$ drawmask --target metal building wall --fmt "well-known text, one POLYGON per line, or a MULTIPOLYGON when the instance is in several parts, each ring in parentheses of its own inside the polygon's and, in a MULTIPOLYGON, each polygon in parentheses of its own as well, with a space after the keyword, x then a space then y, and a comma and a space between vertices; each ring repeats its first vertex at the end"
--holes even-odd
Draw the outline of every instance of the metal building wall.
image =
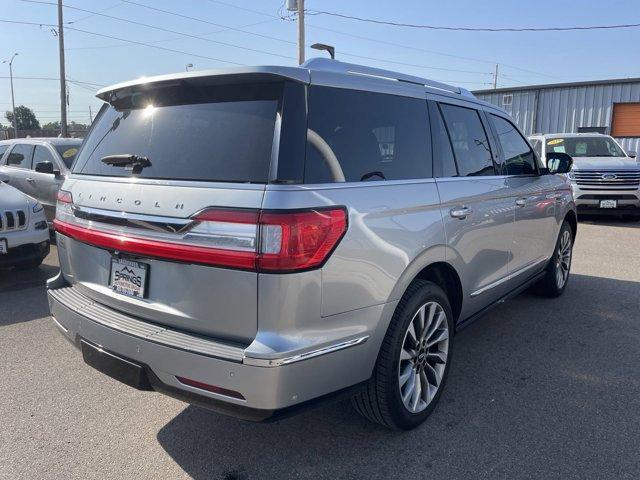
MULTIPOLYGON (((539 89, 515 90, 510 91, 505 89, 494 92, 477 92, 476 97, 506 109, 526 135, 534 133, 575 133, 579 126, 597 127, 602 126, 611 127, 611 118, 614 103, 633 102, 640 102, 640 82, 626 83, 619 83, 572 86, 547 87, 539 89), (513 94, 513 104, 509 106, 501 105, 505 94, 513 94), (537 113, 535 97, 538 96, 537 113)), ((617 138, 626 150, 640 151, 640 138, 617 138)))

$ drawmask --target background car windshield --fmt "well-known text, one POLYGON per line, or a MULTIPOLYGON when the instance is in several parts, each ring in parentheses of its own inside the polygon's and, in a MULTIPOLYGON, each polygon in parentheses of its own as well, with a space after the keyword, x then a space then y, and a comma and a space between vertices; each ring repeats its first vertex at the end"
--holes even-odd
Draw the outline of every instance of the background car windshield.
POLYGON ((176 87, 164 92, 152 92, 146 96, 132 96, 116 102, 103 111, 86 140, 73 169, 74 173, 108 176, 132 176, 131 169, 106 165, 101 159, 111 155, 135 155, 148 158, 152 166, 145 167, 139 175, 140 178, 253 183, 266 183, 269 172, 278 101, 274 92, 277 88, 242 85, 242 89, 236 87, 190 88, 176 87))
POLYGON ((573 157, 624 157, 625 155, 622 149, 609 137, 567 137, 565 138, 555 138, 546 140, 546 152, 559 152, 566 153, 573 157))

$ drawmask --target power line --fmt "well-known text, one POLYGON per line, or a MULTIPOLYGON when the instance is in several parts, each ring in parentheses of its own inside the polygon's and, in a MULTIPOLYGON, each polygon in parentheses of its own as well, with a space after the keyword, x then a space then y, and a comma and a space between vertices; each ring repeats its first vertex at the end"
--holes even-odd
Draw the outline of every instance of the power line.
MULTIPOLYGON (((225 63, 242 66, 247 66, 244 64, 240 63, 203 55, 159 46, 123 38, 71 27, 65 27, 69 30, 96 36, 143 46, 156 49, 189 56, 199 58, 225 63)), ((9 20, 0 19, 0 23, 19 24, 23 25, 57 27, 57 25, 45 23, 9 20)))
POLYGON ((454 31, 489 32, 538 32, 561 31, 594 30, 635 28, 640 27, 640 23, 607 25, 556 27, 457 27, 423 24, 416 24, 396 22, 375 19, 325 11, 309 10, 307 13, 311 15, 324 15, 363 22, 389 26, 402 27, 420 29, 454 31))
MULTIPOLYGON (((296 42, 272 36, 249 31, 244 29, 246 27, 231 27, 206 20, 159 8, 133 1, 127 0, 122 0, 125 3, 134 5, 165 14, 187 19, 246 34, 275 41, 295 46, 296 42)), ((436 70, 463 73, 479 74, 484 75, 491 75, 488 72, 430 66, 421 65, 378 58, 361 55, 353 53, 347 52, 341 50, 340 54, 345 56, 405 66, 424 69, 436 70)), ((227 4, 223 2, 213 2, 218 3, 227 4)), ((311 47, 307 43, 305 47, 311 47)), ((248 10, 243 7, 242 10, 248 10)))
MULTIPOLYGON (((119 48, 128 45, 124 44, 117 44, 115 45, 89 46, 90 47, 66 47, 66 51, 73 50, 87 50, 100 49, 119 48)), ((179 37, 174 37, 158 40, 148 42, 154 44, 168 42, 182 39, 185 38, 181 36, 179 37)), ((255 26, 274 21, 276 19, 271 19, 269 20, 265 20, 258 22, 251 23, 237 28, 245 28, 255 26)), ((225 31, 224 29, 202 34, 202 36, 207 36, 216 34, 225 31)))
MULTIPOLYGON (((409 49, 426 53, 482 63, 493 64, 498 63, 494 60, 489 60, 452 54, 420 48, 410 45, 402 44, 354 34, 316 25, 306 22, 306 26, 346 36, 376 43, 389 45, 405 49, 409 49)), ((274 19, 282 19, 282 18, 268 13, 231 4, 217 0, 207 0, 211 3, 218 4, 253 13, 274 19)), ((511 65, 502 62, 498 62, 502 66, 525 72, 543 77, 559 79, 559 77, 542 73, 511 65)))
MULTIPOLYGON (((90 14, 85 16, 84 16, 75 20, 65 22, 65 24, 75 24, 81 21, 83 21, 96 15, 94 14, 90 14)), ((119 2, 109 7, 100 10, 100 13, 111 10, 119 6, 123 3, 123 1, 119 1, 119 2)))
MULTIPOLYGON (((64 5, 65 8, 92 14, 98 16, 128 23, 134 25, 174 34, 180 35, 184 37, 196 39, 220 45, 273 56, 289 59, 296 58, 264 50, 241 46, 204 37, 170 29, 137 21, 85 9, 68 5, 64 5)), ((54 3, 41 0, 20 0, 21 2, 48 5, 57 5, 54 3)))
MULTIPOLYGON (((59 78, 53 77, 44 77, 22 76, 14 76, 13 79, 30 80, 46 80, 59 81, 59 78)), ((72 81, 75 83, 90 85, 101 87, 104 87, 105 85, 82 81, 76 80, 72 80, 67 78, 68 81, 72 81)), ((8 79, 11 77, 5 76, 0 76, 0 79, 8 79)))

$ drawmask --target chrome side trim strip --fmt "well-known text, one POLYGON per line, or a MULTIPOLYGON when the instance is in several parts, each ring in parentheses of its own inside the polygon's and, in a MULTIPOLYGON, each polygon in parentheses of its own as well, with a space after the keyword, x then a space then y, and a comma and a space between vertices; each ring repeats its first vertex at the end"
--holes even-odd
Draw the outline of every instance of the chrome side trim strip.
POLYGON ((287 357, 274 359, 261 359, 244 356, 243 363, 247 365, 261 367, 277 367, 302 361, 312 358, 331 353, 361 344, 367 341, 369 337, 368 335, 335 344, 315 350, 287 357))
POLYGON ((54 316, 51 316, 52 319, 54 323, 62 332, 67 333, 68 333, 68 329, 65 327, 59 322, 57 320, 54 316))
POLYGON ((498 280, 491 283, 477 290, 470 294, 471 297, 475 297, 508 281, 514 278, 528 270, 546 261, 548 259, 545 257, 540 257, 519 269, 514 272, 512 272, 498 280))

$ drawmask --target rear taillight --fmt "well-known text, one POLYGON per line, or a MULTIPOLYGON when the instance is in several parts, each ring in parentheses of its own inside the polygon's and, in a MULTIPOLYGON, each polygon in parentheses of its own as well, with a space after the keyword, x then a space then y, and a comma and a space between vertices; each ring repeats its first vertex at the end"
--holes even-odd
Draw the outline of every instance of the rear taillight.
POLYGON ((346 211, 342 208, 332 208, 330 209, 320 209, 297 212, 263 212, 260 217, 260 253, 258 259, 258 271, 290 271, 310 269, 315 268, 323 264, 345 233, 347 225, 346 211))
POLYGON ((252 252, 256 270, 263 272, 289 272, 317 268, 324 263, 345 233, 347 226, 347 214, 345 208, 321 208, 298 211, 267 211, 220 209, 208 209, 193 218, 199 222, 184 238, 194 240, 199 238, 211 246, 222 250, 221 256, 242 252, 252 252))
MULTIPOLYGON (((224 208, 212 208, 203 211, 193 217, 193 225, 180 236, 172 238, 147 238, 95 229, 89 225, 79 225, 73 220, 67 222, 66 214, 56 217, 55 226, 57 231, 80 241, 100 247, 144 256, 269 273, 302 271, 320 267, 328 258, 347 230, 347 213, 345 207, 331 207, 291 211, 270 211, 224 208)), ((58 208, 69 209, 69 215, 73 217, 70 194, 64 201, 58 200, 58 208)))
POLYGON ((70 219, 73 215, 72 207, 73 203, 73 198, 71 193, 60 189, 57 193, 56 214, 56 220, 60 220, 65 221, 70 219))

